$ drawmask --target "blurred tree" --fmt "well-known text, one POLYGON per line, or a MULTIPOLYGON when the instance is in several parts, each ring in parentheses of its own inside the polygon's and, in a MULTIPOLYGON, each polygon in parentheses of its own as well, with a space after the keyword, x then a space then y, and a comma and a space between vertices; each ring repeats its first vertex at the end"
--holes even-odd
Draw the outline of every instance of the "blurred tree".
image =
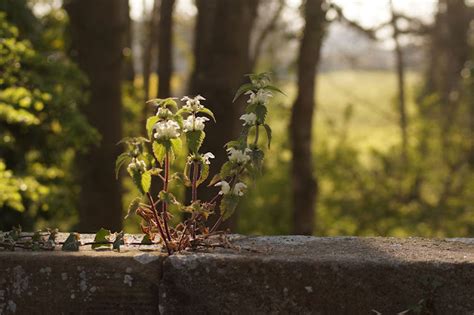
POLYGON ((172 39, 173 33, 173 11, 175 0, 161 0, 160 14, 158 38, 158 75, 159 79, 158 86, 158 98, 166 98, 171 96, 171 79, 173 67, 173 59, 172 61, 173 49, 172 39))
POLYGON ((297 234, 311 235, 313 231, 317 189, 317 179, 314 175, 312 163, 313 159, 311 148, 313 125, 313 115, 315 108, 315 93, 317 65, 319 61, 321 48, 325 32, 326 21, 325 14, 325 0, 305 0, 304 9, 305 25, 299 51, 298 64, 298 94, 293 106, 290 124, 291 140, 293 161, 291 171, 293 190, 293 209, 294 213, 293 232, 297 234))
POLYGON ((398 93, 398 107, 399 109, 401 137, 402 139, 402 159, 406 164, 408 145, 408 132, 407 111, 406 107, 405 86, 405 69, 404 64, 402 47, 400 43, 400 38, 399 17, 395 11, 393 4, 393 0, 390 0, 389 4, 391 13, 391 19, 390 23, 392 27, 392 38, 394 42, 395 48, 394 47, 396 63, 395 61, 397 75, 398 93))
MULTIPOLYGON (((235 92, 243 81, 243 76, 251 71, 249 50, 251 30, 257 13, 258 1, 252 0, 231 1, 213 0, 197 0, 198 13, 195 31, 194 53, 195 59, 195 66, 192 74, 190 90, 191 94, 201 94, 207 98, 206 106, 213 111, 218 123, 209 123, 207 129, 207 139, 203 147, 203 152, 211 151, 216 155, 216 159, 211 162, 211 173, 216 173, 219 166, 225 162, 227 156, 222 145, 237 137, 240 127, 239 117, 241 114, 243 101, 239 100, 233 105, 232 100, 235 92)), ((203 200, 210 199, 215 191, 207 189, 199 192, 203 200)), ((232 219, 230 224, 235 225, 236 219, 232 219)))
POLYGON ((79 65, 90 79, 90 100, 88 106, 84 112, 92 124, 100 133, 102 137, 100 146, 92 149, 86 154, 80 156, 78 160, 78 171, 80 178, 81 190, 79 208, 81 231, 95 231, 102 227, 118 231, 122 228, 122 211, 120 182, 115 179, 113 169, 115 159, 120 153, 120 148, 116 145, 122 136, 121 117, 122 106, 121 91, 121 84, 123 60, 123 50, 126 44, 127 18, 128 13, 124 4, 125 0, 103 0, 99 2, 92 0, 70 0, 65 2, 65 7, 70 17, 71 22, 72 48, 71 54, 78 60, 79 65))
MULTIPOLYGON (((264 45, 271 34, 276 29, 281 15, 285 7, 285 0, 278 0, 277 6, 270 18, 270 20, 265 24, 256 37, 253 48, 251 56, 251 69, 254 70, 261 55, 264 45)), ((274 1, 269 1, 261 2, 259 7, 259 11, 264 10, 266 14, 269 6, 274 1)), ((259 14, 260 17, 264 14, 259 14)))
MULTIPOLYGON (((127 28, 126 29, 126 46, 124 49, 124 58, 125 56, 124 65, 124 80, 128 81, 133 83, 135 76, 135 72, 133 60, 132 50, 133 36, 133 22, 129 14, 127 14, 126 17, 127 28)), ((124 1, 123 4, 125 6, 124 10, 129 13, 130 9, 129 1, 124 1)))
POLYGON ((14 225, 20 225, 25 229, 43 228, 47 226, 58 226, 67 228, 74 224, 77 186, 74 182, 72 160, 75 152, 84 151, 98 138, 96 133, 79 110, 85 102, 84 88, 86 80, 75 64, 65 55, 63 33, 67 20, 63 10, 54 10, 39 19, 34 16, 26 1, 8 1, 0 0, 0 91, 0 229, 9 229, 14 225))
MULTIPOLYGON (((159 29, 158 30, 160 11, 160 0, 154 0, 153 4, 153 8, 147 20, 144 20, 144 24, 145 29, 146 33, 144 38, 142 59, 143 65, 143 74, 144 98, 145 103, 150 99, 150 76, 152 72, 152 63, 156 46, 159 29)), ((143 114, 143 121, 144 123, 149 114, 149 106, 145 106, 143 114)), ((144 19, 147 15, 145 14, 147 6, 144 0, 143 3, 143 9, 144 13, 143 15, 144 19)))

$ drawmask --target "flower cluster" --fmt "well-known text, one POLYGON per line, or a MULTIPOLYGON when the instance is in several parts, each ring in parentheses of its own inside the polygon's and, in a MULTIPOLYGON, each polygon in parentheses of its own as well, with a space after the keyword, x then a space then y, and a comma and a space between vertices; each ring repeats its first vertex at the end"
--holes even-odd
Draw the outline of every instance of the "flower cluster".
POLYGON ((146 165, 145 161, 138 159, 133 159, 131 163, 130 162, 126 170, 130 173, 133 173, 137 171, 141 173, 145 172, 146 170, 146 165))
POLYGON ((183 127, 184 132, 199 130, 200 131, 204 130, 205 124, 206 121, 210 120, 206 117, 197 117, 194 115, 190 115, 184 120, 183 127))
POLYGON ((219 193, 221 195, 226 195, 230 194, 239 196, 243 196, 247 187, 247 185, 242 182, 240 182, 236 183, 231 192, 231 187, 229 183, 227 181, 223 180, 214 185, 217 187, 221 187, 221 189, 219 193))
POLYGON ((244 115, 240 116, 240 120, 242 120, 244 121, 243 126, 251 126, 255 125, 257 120, 257 116, 253 113, 249 113, 247 114, 242 114, 244 115))
POLYGON ((249 95, 249 99, 247 102, 247 103, 254 104, 258 103, 263 104, 265 104, 269 101, 267 100, 273 96, 271 92, 263 89, 260 89, 256 91, 258 92, 250 91, 248 91, 244 94, 249 95))
POLYGON ((205 100, 205 98, 200 95, 198 95, 193 98, 186 96, 184 96, 181 100, 181 101, 185 101, 185 105, 182 107, 193 112, 199 111, 205 107, 200 103, 201 100, 205 100))
POLYGON ((154 138, 159 140, 162 139, 171 139, 178 138, 180 135, 180 127, 177 122, 176 122, 172 120, 166 120, 164 121, 160 121, 156 123, 153 127, 154 133, 154 138))
POLYGON ((247 163, 250 159, 251 158, 249 154, 252 151, 248 148, 243 149, 245 150, 239 150, 231 147, 227 149, 229 161, 241 164, 243 164, 247 163))

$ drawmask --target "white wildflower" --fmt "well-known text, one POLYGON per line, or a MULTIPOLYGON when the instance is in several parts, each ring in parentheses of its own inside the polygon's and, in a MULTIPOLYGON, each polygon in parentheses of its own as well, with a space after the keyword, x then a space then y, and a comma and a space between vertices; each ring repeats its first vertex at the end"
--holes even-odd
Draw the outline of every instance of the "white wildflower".
POLYGON ((221 189, 219 193, 220 195, 224 195, 229 193, 230 191, 230 186, 228 182, 223 180, 215 184, 214 186, 219 187, 221 187, 221 189))
POLYGON ((210 159, 214 159, 215 157, 213 153, 209 152, 208 152, 203 155, 204 163, 209 165, 210 163, 210 159))
POLYGON ((179 137, 180 133, 180 129, 178 123, 172 120, 168 120, 166 121, 161 121, 157 123, 153 126, 153 130, 155 131, 154 136, 154 138, 159 139, 170 139, 179 137))
POLYGON ((205 126, 205 122, 210 120, 206 117, 196 117, 192 115, 190 115, 184 120, 183 124, 183 128, 185 132, 196 130, 200 130, 201 131, 203 130, 205 126))
POLYGON ((185 101, 186 105, 185 105, 182 107, 193 111, 194 112, 204 108, 204 107, 200 102, 201 100, 205 100, 205 98, 200 95, 198 95, 193 98, 186 96, 181 99, 181 101, 185 101))
POLYGON ((233 189, 233 192, 232 192, 234 195, 243 196, 247 187, 247 185, 241 182, 237 183, 236 183, 233 189))
POLYGON ((238 150, 234 148, 228 148, 227 151, 229 155, 229 160, 235 162, 244 164, 243 163, 249 162, 248 161, 250 160, 250 156, 247 154, 251 152, 252 151, 248 148, 247 147, 244 151, 238 150))
POLYGON ((127 170, 129 173, 137 170, 141 172, 142 173, 146 171, 146 164, 143 160, 135 159, 128 165, 127 170))
POLYGON ((253 91, 249 91, 244 94, 250 95, 249 96, 249 100, 246 102, 249 103, 253 104, 258 103, 264 104, 269 100, 267 99, 273 96, 271 92, 261 89, 259 89, 255 94, 253 91))
POLYGON ((251 126, 255 125, 257 118, 255 114, 254 113, 250 113, 246 114, 243 114, 239 119, 244 121, 243 126, 247 126, 245 125, 251 126))

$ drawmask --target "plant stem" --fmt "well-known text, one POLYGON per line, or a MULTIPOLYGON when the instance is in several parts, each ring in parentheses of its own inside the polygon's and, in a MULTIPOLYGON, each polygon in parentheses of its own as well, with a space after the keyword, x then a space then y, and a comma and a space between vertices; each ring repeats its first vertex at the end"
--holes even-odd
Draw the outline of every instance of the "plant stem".
POLYGON ((195 202, 197 199, 197 181, 199 168, 199 164, 195 161, 193 161, 193 168, 192 187, 192 202, 195 202))
POLYGON ((147 196, 150 202, 155 219, 160 235, 164 242, 167 250, 168 254, 171 255, 171 251, 169 247, 168 242, 161 226, 161 224, 158 217, 158 213, 156 208, 152 197, 150 193, 148 191, 147 196))
MULTIPOLYGON (((171 241, 170 231, 169 230, 168 223, 167 206, 167 202, 163 202, 162 205, 162 213, 166 234, 167 236, 169 241, 171 241)), ((169 173, 170 164, 169 161, 169 153, 167 150, 165 158, 165 177, 163 190, 168 193, 169 173)))
POLYGON ((213 233, 219 226, 222 223, 223 219, 222 214, 218 219, 214 225, 211 229, 209 233, 213 233))

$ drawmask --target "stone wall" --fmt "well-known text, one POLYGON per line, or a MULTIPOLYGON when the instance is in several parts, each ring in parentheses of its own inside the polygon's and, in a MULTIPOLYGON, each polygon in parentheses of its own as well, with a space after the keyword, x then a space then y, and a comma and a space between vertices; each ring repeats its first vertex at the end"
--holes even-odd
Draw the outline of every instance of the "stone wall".
POLYGON ((120 253, 109 251, 95 251, 85 248, 78 252, 12 252, 0 251, 0 314, 116 313, 121 314, 216 314, 231 313, 244 314, 263 313, 332 314, 394 314, 410 310, 410 314, 430 313, 439 314, 474 314, 474 241, 465 239, 447 240, 342 237, 324 238, 297 236, 267 237, 233 236, 231 248, 188 252, 168 257, 155 248, 124 247, 120 253))

